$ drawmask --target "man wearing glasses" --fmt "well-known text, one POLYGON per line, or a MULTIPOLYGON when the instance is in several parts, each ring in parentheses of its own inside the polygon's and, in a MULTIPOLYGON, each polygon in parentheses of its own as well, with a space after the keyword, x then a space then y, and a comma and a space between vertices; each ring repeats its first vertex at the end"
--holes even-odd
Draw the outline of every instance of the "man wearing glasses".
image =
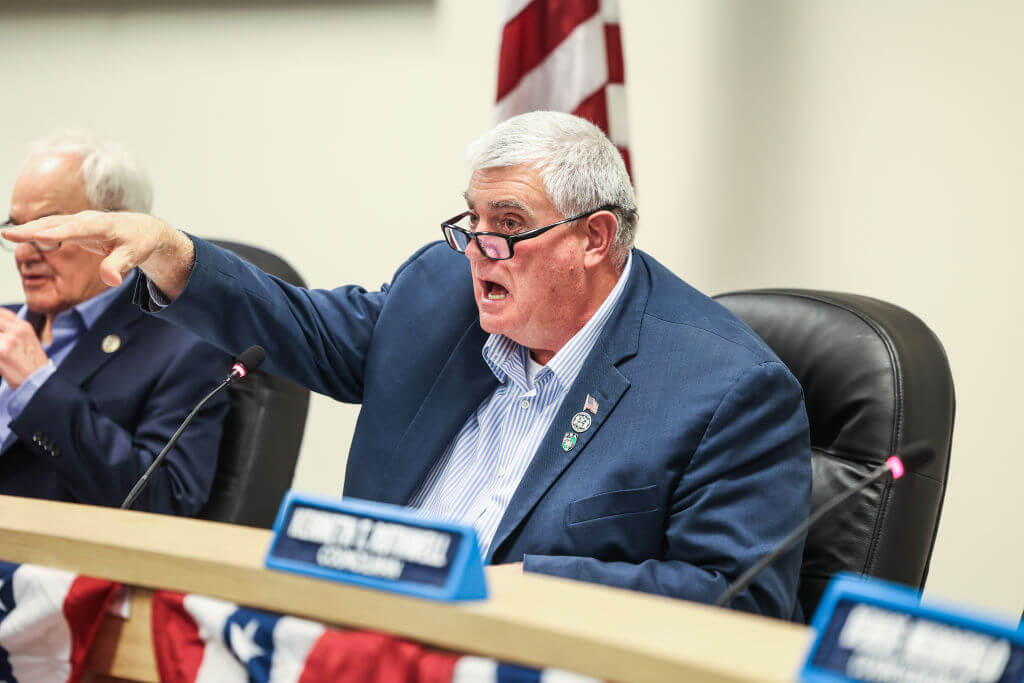
MULTIPOLYGON (((148 216, 88 214, 31 225, 12 239, 95 241, 109 254, 100 267, 109 283, 137 264, 150 280, 137 291, 146 307, 167 306, 159 315, 188 327, 225 349, 240 349, 255 340, 267 347, 272 370, 320 392, 363 405, 349 456, 344 494, 414 507, 426 514, 473 525, 490 563, 523 563, 523 569, 707 602, 807 517, 810 488, 809 442, 801 389, 785 367, 743 323, 632 246, 637 217, 633 190, 620 155, 598 128, 572 115, 538 111, 511 119, 482 136, 469 150, 474 169, 466 192, 467 210, 441 224, 446 243, 428 244, 398 269, 390 285, 371 293, 357 287, 307 291, 273 280, 226 253, 148 216)), ((737 598, 733 607, 783 617, 793 615, 801 548, 797 546, 737 598)))
MULTIPOLYGON (((98 277, 101 256, 72 243, 33 241, 18 244, 0 240, 13 255, 26 298, 25 304, 0 310, 0 493, 117 507, 193 406, 230 365, 230 358, 186 331, 142 313, 132 301, 132 274, 117 287, 109 287, 98 277)), ((7 227, 19 225, 45 216, 74 214, 88 209, 149 211, 152 199, 150 184, 129 156, 113 144, 77 134, 63 134, 35 143, 14 184, 7 227)), ((227 407, 223 396, 203 411, 168 456, 168 461, 135 505, 137 509, 194 516, 208 497, 216 466, 222 419, 227 407)))

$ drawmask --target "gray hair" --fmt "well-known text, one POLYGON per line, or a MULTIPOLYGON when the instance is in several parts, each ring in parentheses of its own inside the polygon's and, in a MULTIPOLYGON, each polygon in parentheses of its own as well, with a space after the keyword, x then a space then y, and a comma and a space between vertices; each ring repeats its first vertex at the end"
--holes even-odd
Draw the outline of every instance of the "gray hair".
POLYGON ((115 142, 99 139, 87 133, 67 130, 36 141, 30 147, 30 155, 53 154, 66 154, 81 157, 81 170, 87 197, 93 208, 123 210, 146 213, 151 210, 153 199, 152 186, 146 174, 131 155, 115 142))
POLYGON ((621 154, 603 132, 592 123, 574 115, 550 111, 536 111, 512 117, 485 133, 470 145, 466 153, 474 171, 527 164, 538 171, 552 204, 566 217, 590 211, 603 206, 613 206, 618 225, 611 251, 615 265, 620 268, 625 262, 634 240, 638 216, 633 188, 621 154))

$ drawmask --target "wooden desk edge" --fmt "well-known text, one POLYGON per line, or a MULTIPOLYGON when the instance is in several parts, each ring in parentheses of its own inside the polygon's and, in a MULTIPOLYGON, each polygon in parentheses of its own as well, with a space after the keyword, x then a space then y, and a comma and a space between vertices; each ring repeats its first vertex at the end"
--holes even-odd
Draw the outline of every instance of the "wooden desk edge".
MULTIPOLYGON (((270 532, 223 524, 0 496, 0 546, 4 560, 40 564, 137 586, 199 593, 270 611, 286 613, 334 625, 387 632, 438 647, 539 667, 554 667, 614 680, 672 681, 687 678, 721 681, 792 680, 809 636, 805 627, 660 597, 536 575, 514 575, 497 566, 487 568, 491 597, 484 602, 441 604, 263 569, 262 558, 270 532), (739 645, 744 656, 735 656, 739 645)), ((154 680, 147 605, 133 609, 133 619, 144 612, 146 624, 105 624, 92 659, 97 672, 141 680, 154 680), (135 638, 145 633, 145 647, 136 644, 135 638)), ((139 591, 136 600, 146 601, 150 593, 139 591)))

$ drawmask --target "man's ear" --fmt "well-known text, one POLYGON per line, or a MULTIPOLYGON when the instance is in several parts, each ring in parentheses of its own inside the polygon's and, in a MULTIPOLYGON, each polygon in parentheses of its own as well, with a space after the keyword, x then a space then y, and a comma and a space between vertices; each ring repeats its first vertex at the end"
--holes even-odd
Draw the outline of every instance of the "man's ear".
POLYGON ((586 241, 584 245, 584 267, 592 268, 609 260, 611 250, 617 232, 618 222, 615 214, 608 210, 604 210, 593 214, 587 218, 584 228, 584 234, 586 241))

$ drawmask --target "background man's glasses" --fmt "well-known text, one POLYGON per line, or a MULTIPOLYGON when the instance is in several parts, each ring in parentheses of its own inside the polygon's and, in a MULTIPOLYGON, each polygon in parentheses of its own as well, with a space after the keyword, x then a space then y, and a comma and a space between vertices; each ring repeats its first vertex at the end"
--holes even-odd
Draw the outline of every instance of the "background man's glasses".
MULTIPOLYGON (((31 241, 28 243, 41 253, 46 253, 55 251, 61 247, 61 242, 42 244, 35 241, 31 241)), ((0 237, 0 245, 4 250, 12 253, 16 250, 18 243, 11 242, 0 237)), ((18 224, 9 219, 0 225, 0 228, 16 227, 18 224)))
POLYGON ((600 211, 613 210, 614 206, 606 205, 548 225, 514 235, 491 232, 475 232, 458 224, 466 221, 472 212, 466 211, 441 223, 442 231, 449 246, 458 253, 465 253, 470 241, 475 241, 480 252, 486 257, 492 260, 504 260, 512 258, 514 251, 513 245, 517 242, 536 237, 553 228, 591 215, 600 211))

